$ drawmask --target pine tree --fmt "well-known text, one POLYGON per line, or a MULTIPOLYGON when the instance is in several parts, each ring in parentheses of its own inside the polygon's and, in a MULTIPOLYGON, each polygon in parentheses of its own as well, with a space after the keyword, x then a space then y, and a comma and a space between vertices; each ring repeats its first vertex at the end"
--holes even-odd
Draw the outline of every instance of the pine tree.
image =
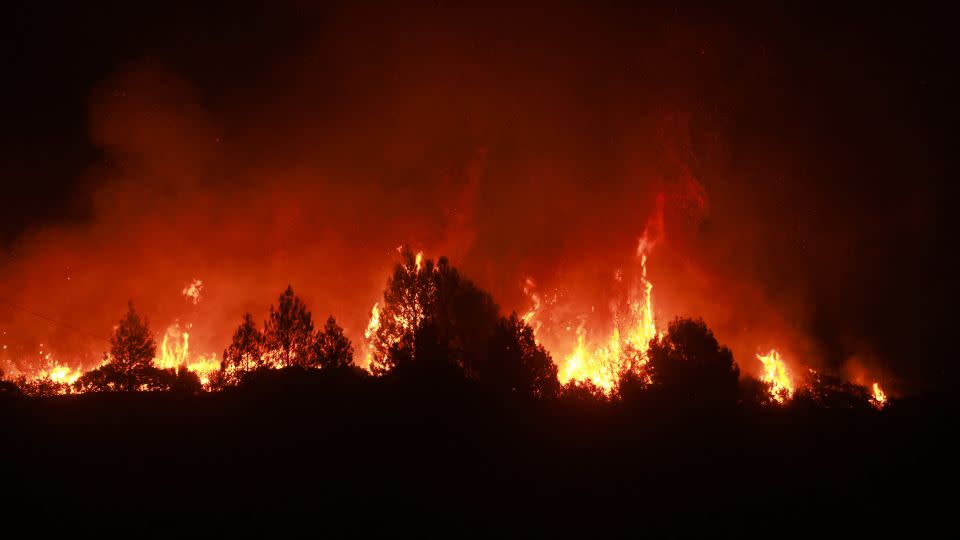
POLYGON ((156 343, 149 331, 148 322, 137 313, 131 301, 128 305, 128 312, 121 320, 111 340, 110 358, 115 370, 122 378, 120 386, 126 390, 134 390, 138 388, 144 375, 151 370, 156 351, 156 343))
POLYGON ((353 350, 350 340, 344 335, 343 330, 336 322, 333 316, 329 316, 323 330, 318 332, 315 338, 313 360, 320 368, 329 369, 344 368, 353 364, 353 350))
POLYGON ((266 351, 283 367, 308 364, 313 340, 313 324, 311 315, 304 304, 294 293, 291 285, 280 295, 278 309, 271 306, 269 317, 265 323, 264 340, 266 351))
POLYGON ((264 337, 257 327, 251 314, 245 313, 241 323, 234 334, 230 346, 223 351, 221 369, 243 372, 252 370, 261 367, 264 362, 263 356, 264 342, 264 337))

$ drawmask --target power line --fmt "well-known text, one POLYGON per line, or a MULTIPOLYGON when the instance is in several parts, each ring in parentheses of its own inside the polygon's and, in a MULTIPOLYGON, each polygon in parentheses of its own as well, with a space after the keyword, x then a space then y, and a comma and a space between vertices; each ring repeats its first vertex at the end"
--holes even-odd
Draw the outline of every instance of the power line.
POLYGON ((109 340, 83 329, 75 327, 66 323, 62 322, 40 313, 31 310, 18 304, 2 298, 0 298, 0 302, 1 302, 38 318, 42 319, 68 330, 84 334, 95 339, 109 343, 109 340))

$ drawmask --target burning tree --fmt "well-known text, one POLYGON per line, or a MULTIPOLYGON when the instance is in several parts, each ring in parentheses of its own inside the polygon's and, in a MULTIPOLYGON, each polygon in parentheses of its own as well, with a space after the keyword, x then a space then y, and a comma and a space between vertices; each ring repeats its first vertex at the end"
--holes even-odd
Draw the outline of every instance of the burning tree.
POLYGON ((109 354, 105 355, 103 365, 84 374, 76 381, 75 386, 79 391, 100 391, 173 390, 195 392, 200 390, 201 384, 197 375, 185 369, 159 369, 154 364, 157 348, 149 329, 148 322, 135 311, 131 301, 128 305, 127 314, 122 318, 111 339, 111 346, 109 354))
POLYGON ((467 377, 496 388, 540 396, 555 395, 559 386, 555 366, 546 351, 535 342, 532 328, 514 314, 509 319, 499 316, 497 306, 490 295, 466 278, 443 257, 435 263, 405 249, 388 282, 383 304, 375 307, 367 333, 371 355, 371 372, 380 375, 410 365, 425 366, 430 363, 437 369, 456 368, 467 377))
POLYGON ((415 334, 429 328, 437 343, 448 349, 451 359, 469 373, 473 372, 486 354, 486 346, 498 321, 498 308, 490 295, 465 278, 442 256, 435 265, 432 260, 423 261, 422 254, 415 254, 405 249, 401 254, 401 262, 395 266, 393 274, 388 280, 383 303, 377 311, 377 326, 369 332, 372 355, 370 369, 375 374, 383 374, 397 367, 403 359, 414 359, 416 355, 412 354, 415 334))

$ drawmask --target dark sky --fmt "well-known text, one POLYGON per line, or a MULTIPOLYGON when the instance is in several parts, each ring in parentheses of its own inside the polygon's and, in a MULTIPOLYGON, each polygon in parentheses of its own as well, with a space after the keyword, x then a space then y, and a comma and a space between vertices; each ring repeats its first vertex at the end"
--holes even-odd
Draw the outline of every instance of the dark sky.
MULTIPOLYGON (((948 341, 955 286, 949 220, 956 193, 947 135, 957 117, 947 15, 934 7, 861 8, 830 5, 638 8, 627 2, 515 6, 444 2, 388 4, 269 2, 208 5, 148 1, 18 8, 5 17, 0 229, 0 294, 5 300, 104 336, 131 297, 163 328, 175 318, 191 320, 209 351, 220 351, 243 310, 261 313, 287 282, 294 282, 319 313, 334 312, 356 340, 399 243, 411 243, 433 257, 447 253, 508 309, 526 309, 520 283, 531 276, 542 286, 589 291, 568 294, 581 309, 605 301, 594 282, 628 260, 661 195, 665 197, 665 239, 650 261, 662 316, 702 315, 744 364, 760 347, 783 346, 808 365, 869 371, 906 390, 939 384, 954 373, 948 341), (195 276, 206 280, 209 307, 185 313, 177 288, 195 276)), ((26 342, 57 341, 66 355, 94 346, 0 304, 0 322, 26 342)))

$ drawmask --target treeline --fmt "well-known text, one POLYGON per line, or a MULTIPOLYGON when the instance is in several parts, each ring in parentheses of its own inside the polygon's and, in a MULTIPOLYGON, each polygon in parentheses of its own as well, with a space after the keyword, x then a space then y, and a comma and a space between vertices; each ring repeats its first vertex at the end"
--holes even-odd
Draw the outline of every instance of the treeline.
MULTIPOLYGON (((669 402, 672 407, 715 408, 769 404, 773 396, 767 383, 741 374, 730 350, 720 344, 702 319, 675 318, 664 334, 651 340, 645 364, 624 368, 614 391, 608 394, 588 380, 560 384, 556 365, 546 350, 536 342, 533 329, 514 313, 503 317, 491 295, 466 278, 444 258, 424 261, 406 249, 388 280, 383 300, 367 333, 371 352, 369 371, 358 368, 353 345, 331 315, 319 329, 306 306, 288 286, 260 329, 250 313, 244 314, 229 346, 223 352, 219 369, 207 374, 206 389, 213 391, 240 389, 280 378, 307 378, 312 373, 332 373, 356 379, 389 378, 418 385, 470 384, 491 393, 523 399, 563 399, 578 402, 669 402)), ((146 321, 130 305, 111 339, 111 347, 101 366, 82 375, 72 386, 47 380, 4 381, 0 391, 8 394, 47 395, 74 392, 170 391, 196 394, 205 388, 199 376, 185 367, 162 369, 153 364, 157 348, 146 321)), ((791 400, 795 407, 807 405, 850 408, 871 408, 869 390, 834 377, 819 374, 810 384, 799 389, 791 400)))

